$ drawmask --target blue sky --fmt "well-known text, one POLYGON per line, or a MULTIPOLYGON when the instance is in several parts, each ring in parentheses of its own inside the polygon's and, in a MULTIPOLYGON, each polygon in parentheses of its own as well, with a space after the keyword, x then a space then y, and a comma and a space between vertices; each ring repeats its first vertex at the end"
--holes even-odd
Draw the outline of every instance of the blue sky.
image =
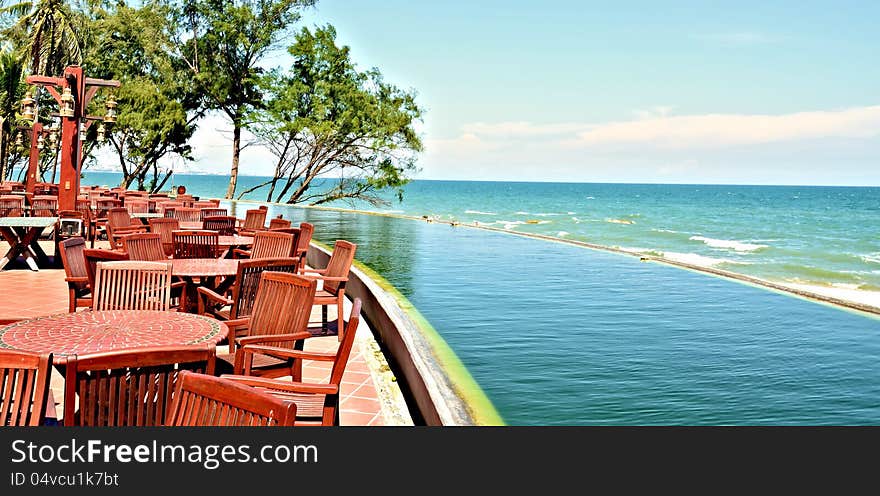
MULTIPOLYGON (((378 67, 389 82, 418 91, 418 100, 427 110, 421 131, 426 145, 417 179, 530 180, 624 182, 880 185, 880 37, 875 20, 880 19, 880 2, 586 2, 448 1, 444 2, 321 0, 302 19, 305 25, 332 23, 338 30, 338 42, 349 46, 359 67, 378 67)), ((224 125, 219 119, 205 124, 198 136, 194 169, 221 172, 229 167, 229 147, 214 131, 224 125)), ((257 175, 267 172, 270 158, 254 147, 243 154, 243 173, 257 175)), ((284 62, 283 55, 270 60, 284 62)))

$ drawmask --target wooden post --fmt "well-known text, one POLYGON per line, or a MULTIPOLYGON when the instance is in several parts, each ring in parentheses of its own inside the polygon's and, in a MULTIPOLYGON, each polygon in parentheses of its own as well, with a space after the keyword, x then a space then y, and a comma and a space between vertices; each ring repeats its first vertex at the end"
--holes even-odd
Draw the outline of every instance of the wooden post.
POLYGON ((39 171, 39 156, 40 152, 37 145, 38 145, 39 137, 42 135, 43 129, 42 123, 37 122, 32 126, 31 141, 28 168, 25 180, 25 189, 27 193, 33 194, 35 189, 36 176, 39 171))
POLYGON ((59 189, 58 210, 75 210, 76 200, 79 193, 80 177, 80 153, 79 132, 80 122, 85 113, 86 102, 85 97, 85 80, 82 67, 78 66, 68 66, 64 72, 64 76, 61 80, 61 88, 69 87, 74 97, 73 116, 67 117, 62 117, 62 133, 59 189))

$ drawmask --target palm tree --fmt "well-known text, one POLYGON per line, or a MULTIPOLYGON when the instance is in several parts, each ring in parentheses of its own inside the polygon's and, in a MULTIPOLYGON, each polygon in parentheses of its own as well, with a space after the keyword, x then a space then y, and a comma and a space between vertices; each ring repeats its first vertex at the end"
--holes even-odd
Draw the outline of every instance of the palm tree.
POLYGON ((0 180, 5 179, 9 170, 10 140, 16 127, 16 111, 24 89, 23 80, 23 66, 9 49, 0 51, 0 180))
POLYGON ((22 56, 29 61, 31 73, 54 76, 60 76, 65 66, 82 63, 82 33, 84 24, 77 13, 63 0, 27 0, 0 8, 0 16, 7 15, 18 19, 12 25, 2 31, 3 35, 16 41, 22 56))

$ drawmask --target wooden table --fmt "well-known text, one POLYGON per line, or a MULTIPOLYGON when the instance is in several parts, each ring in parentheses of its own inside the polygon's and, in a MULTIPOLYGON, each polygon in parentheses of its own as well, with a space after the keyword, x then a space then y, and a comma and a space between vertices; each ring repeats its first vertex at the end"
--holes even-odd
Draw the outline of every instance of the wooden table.
POLYGON ((28 266, 35 271, 39 271, 39 263, 48 264, 48 257, 39 245, 38 240, 41 233, 48 227, 57 225, 58 217, 0 217, 0 233, 10 246, 10 248, 3 258, 0 258, 0 270, 11 261, 16 259, 19 254, 23 255, 28 266))
POLYGON ((203 222, 179 222, 179 228, 182 230, 203 230, 203 222))
POLYGON ((134 310, 117 310, 113 311, 87 311, 61 314, 20 321, 0 328, 0 348, 37 352, 52 352, 55 365, 65 365, 68 356, 123 349, 169 345, 185 345, 211 342, 216 343, 228 336, 228 327, 222 322, 209 317, 178 312, 134 310))
POLYGON ((189 312, 193 311, 193 305, 198 299, 197 286, 203 286, 222 294, 234 281, 234 277, 237 273, 239 260, 222 258, 216 259, 172 259, 172 275, 179 277, 186 282, 186 308, 182 308, 183 311, 189 312), (223 276, 223 281, 217 285, 216 279, 223 276), (194 279, 199 279, 198 284, 194 279))

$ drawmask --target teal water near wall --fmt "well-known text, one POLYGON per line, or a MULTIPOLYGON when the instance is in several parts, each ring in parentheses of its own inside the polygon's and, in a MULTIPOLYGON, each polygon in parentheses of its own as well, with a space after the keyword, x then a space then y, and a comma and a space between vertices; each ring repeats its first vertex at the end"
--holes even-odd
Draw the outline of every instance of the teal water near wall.
POLYGON ((640 262, 637 258, 486 231, 404 219, 272 205, 269 214, 316 224, 316 238, 330 244, 337 238, 359 243, 357 258, 387 278, 409 298, 449 344, 510 425, 853 425, 880 424, 880 319, 718 278, 657 264, 640 262))

